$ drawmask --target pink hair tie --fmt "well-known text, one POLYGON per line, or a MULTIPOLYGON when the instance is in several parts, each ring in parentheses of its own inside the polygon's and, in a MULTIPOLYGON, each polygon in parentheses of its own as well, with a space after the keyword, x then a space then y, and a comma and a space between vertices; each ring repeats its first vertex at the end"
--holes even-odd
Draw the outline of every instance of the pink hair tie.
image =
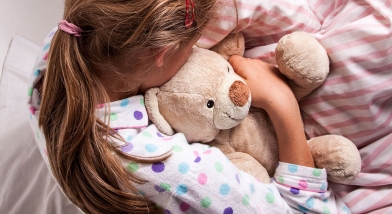
POLYGON ((71 35, 73 35, 77 37, 80 37, 81 35, 82 29, 75 25, 66 21, 67 20, 61 20, 58 25, 61 30, 71 35))
POLYGON ((195 14, 194 13, 194 2, 191 0, 186 0, 186 6, 185 23, 185 28, 187 28, 187 29, 191 27, 193 23, 195 14))

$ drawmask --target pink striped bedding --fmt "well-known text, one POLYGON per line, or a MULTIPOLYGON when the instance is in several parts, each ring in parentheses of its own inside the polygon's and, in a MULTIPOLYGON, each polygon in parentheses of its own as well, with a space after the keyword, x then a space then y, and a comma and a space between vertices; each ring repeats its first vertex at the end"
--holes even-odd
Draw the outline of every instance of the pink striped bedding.
MULTIPOLYGON (((353 213, 392 213, 392 0, 337 0, 333 1, 317 0, 298 0, 294 1, 284 0, 237 0, 239 30, 243 33, 246 39, 246 57, 256 58, 275 64, 275 56, 274 51, 277 42, 283 35, 296 31, 303 31, 311 33, 323 46, 327 50, 331 63, 329 76, 322 86, 300 102, 304 121, 306 134, 310 137, 326 134, 340 134, 352 140, 360 150, 362 161, 362 170, 358 177, 349 185, 331 184, 336 194, 344 200, 353 213)), ((232 0, 220 0, 221 8, 218 16, 206 29, 197 45, 202 47, 209 48, 219 42, 229 33, 234 30, 236 23, 235 11, 232 0)))

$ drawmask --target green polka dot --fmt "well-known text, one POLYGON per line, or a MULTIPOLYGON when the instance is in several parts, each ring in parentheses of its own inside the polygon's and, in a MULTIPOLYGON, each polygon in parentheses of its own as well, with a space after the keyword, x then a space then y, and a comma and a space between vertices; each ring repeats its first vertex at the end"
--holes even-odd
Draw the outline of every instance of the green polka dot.
POLYGON ((322 170, 320 169, 314 169, 313 171, 313 175, 316 177, 320 177, 320 176, 322 172, 322 170))
POLYGON ((37 139, 40 139, 40 135, 39 135, 38 131, 35 132, 36 134, 37 139))
POLYGON ((178 152, 182 152, 183 150, 183 148, 181 146, 175 145, 173 146, 172 147, 173 151, 178 152))
POLYGON ((171 187, 170 184, 166 183, 161 183, 160 186, 160 188, 164 189, 166 191, 170 191, 171 187))
POLYGON ((152 137, 152 136, 148 131, 144 131, 142 134, 147 137, 153 138, 152 137))
POLYGON ((211 207, 210 206, 212 202, 210 198, 208 197, 206 197, 202 199, 201 202, 201 206, 205 208, 211 207))
POLYGON ((266 196, 266 201, 271 204, 274 203, 275 199, 274 195, 272 194, 274 193, 268 193, 266 196))
POLYGON ((328 207, 324 206, 323 206, 322 210, 323 208, 323 214, 330 214, 330 211, 328 207))
POLYGON ((244 198, 243 196, 242 201, 243 205, 247 206, 248 204, 249 206, 249 196, 248 195, 244 195, 244 198))
POLYGON ((139 165, 135 162, 130 162, 127 167, 129 171, 134 172, 135 172, 139 169, 139 165))
POLYGON ((111 113, 110 116, 110 120, 113 121, 117 120, 118 118, 117 114, 115 113, 111 113))
POLYGON ((283 177, 284 176, 279 176, 278 178, 278 182, 283 184, 285 181, 283 177))
POLYGON ((32 96, 33 90, 33 88, 31 86, 28 90, 28 96, 32 96))
POLYGON ((144 106, 145 105, 144 98, 140 99, 140 104, 144 106))
POLYGON ((223 171, 223 166, 220 162, 216 162, 214 166, 216 170, 216 171, 221 172, 223 171))

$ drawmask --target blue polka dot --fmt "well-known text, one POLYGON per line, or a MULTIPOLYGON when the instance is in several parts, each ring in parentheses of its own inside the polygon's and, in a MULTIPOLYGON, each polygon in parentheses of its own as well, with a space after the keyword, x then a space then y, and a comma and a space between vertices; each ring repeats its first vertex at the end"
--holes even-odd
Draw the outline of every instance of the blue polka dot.
POLYGON ((274 193, 272 189, 268 188, 268 190, 272 193, 274 193))
POLYGON ((313 208, 314 206, 314 199, 313 198, 309 198, 306 202, 306 206, 310 208, 313 208))
POLYGON ((188 190, 187 186, 183 184, 182 184, 178 186, 176 190, 177 194, 181 195, 185 194, 188 190))
POLYGON ((143 190, 138 190, 138 193, 143 196, 147 195, 144 193, 146 192, 141 191, 143 190))
POLYGON ((298 209, 303 212, 307 212, 310 211, 306 208, 300 205, 298 205, 298 209))
POLYGON ((187 163, 181 163, 180 165, 179 163, 178 170, 181 172, 179 173, 185 174, 189 171, 190 167, 187 163))
POLYGON ((37 69, 33 74, 34 76, 38 77, 40 74, 41 70, 37 69))
POLYGON ((120 104, 121 107, 126 107, 129 103, 129 99, 123 99, 120 104))
POLYGON ((255 189, 253 184, 248 185, 250 186, 251 193, 254 193, 255 189))
POLYGON ((126 140, 128 142, 130 142, 133 138, 133 136, 131 135, 129 135, 126 140))
POLYGON ((147 144, 145 147, 146 151, 151 152, 155 152, 158 148, 156 145, 152 144, 147 144))
POLYGON ((220 187, 220 194, 223 195, 227 195, 230 191, 230 186, 227 184, 222 184, 220 187))
POLYGON ((344 211, 350 214, 351 212, 347 206, 345 205, 343 208, 344 211))
POLYGON ((327 183, 325 182, 323 182, 320 188, 320 190, 326 190, 327 188, 327 183))
POLYGON ((50 45, 50 43, 48 43, 43 46, 43 50, 45 50, 49 49, 50 45))
POLYGON ((298 166, 293 164, 289 164, 288 166, 288 170, 293 173, 297 172, 298 170, 298 166))

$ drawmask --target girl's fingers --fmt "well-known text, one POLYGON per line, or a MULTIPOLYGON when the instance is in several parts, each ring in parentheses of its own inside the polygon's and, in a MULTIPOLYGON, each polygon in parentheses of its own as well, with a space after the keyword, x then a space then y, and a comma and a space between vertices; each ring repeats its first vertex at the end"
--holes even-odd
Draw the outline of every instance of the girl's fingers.
POLYGON ((246 79, 245 73, 247 69, 245 68, 247 64, 245 61, 246 61, 246 58, 243 57, 238 55, 232 55, 229 59, 228 61, 232 66, 235 72, 242 77, 246 79))

